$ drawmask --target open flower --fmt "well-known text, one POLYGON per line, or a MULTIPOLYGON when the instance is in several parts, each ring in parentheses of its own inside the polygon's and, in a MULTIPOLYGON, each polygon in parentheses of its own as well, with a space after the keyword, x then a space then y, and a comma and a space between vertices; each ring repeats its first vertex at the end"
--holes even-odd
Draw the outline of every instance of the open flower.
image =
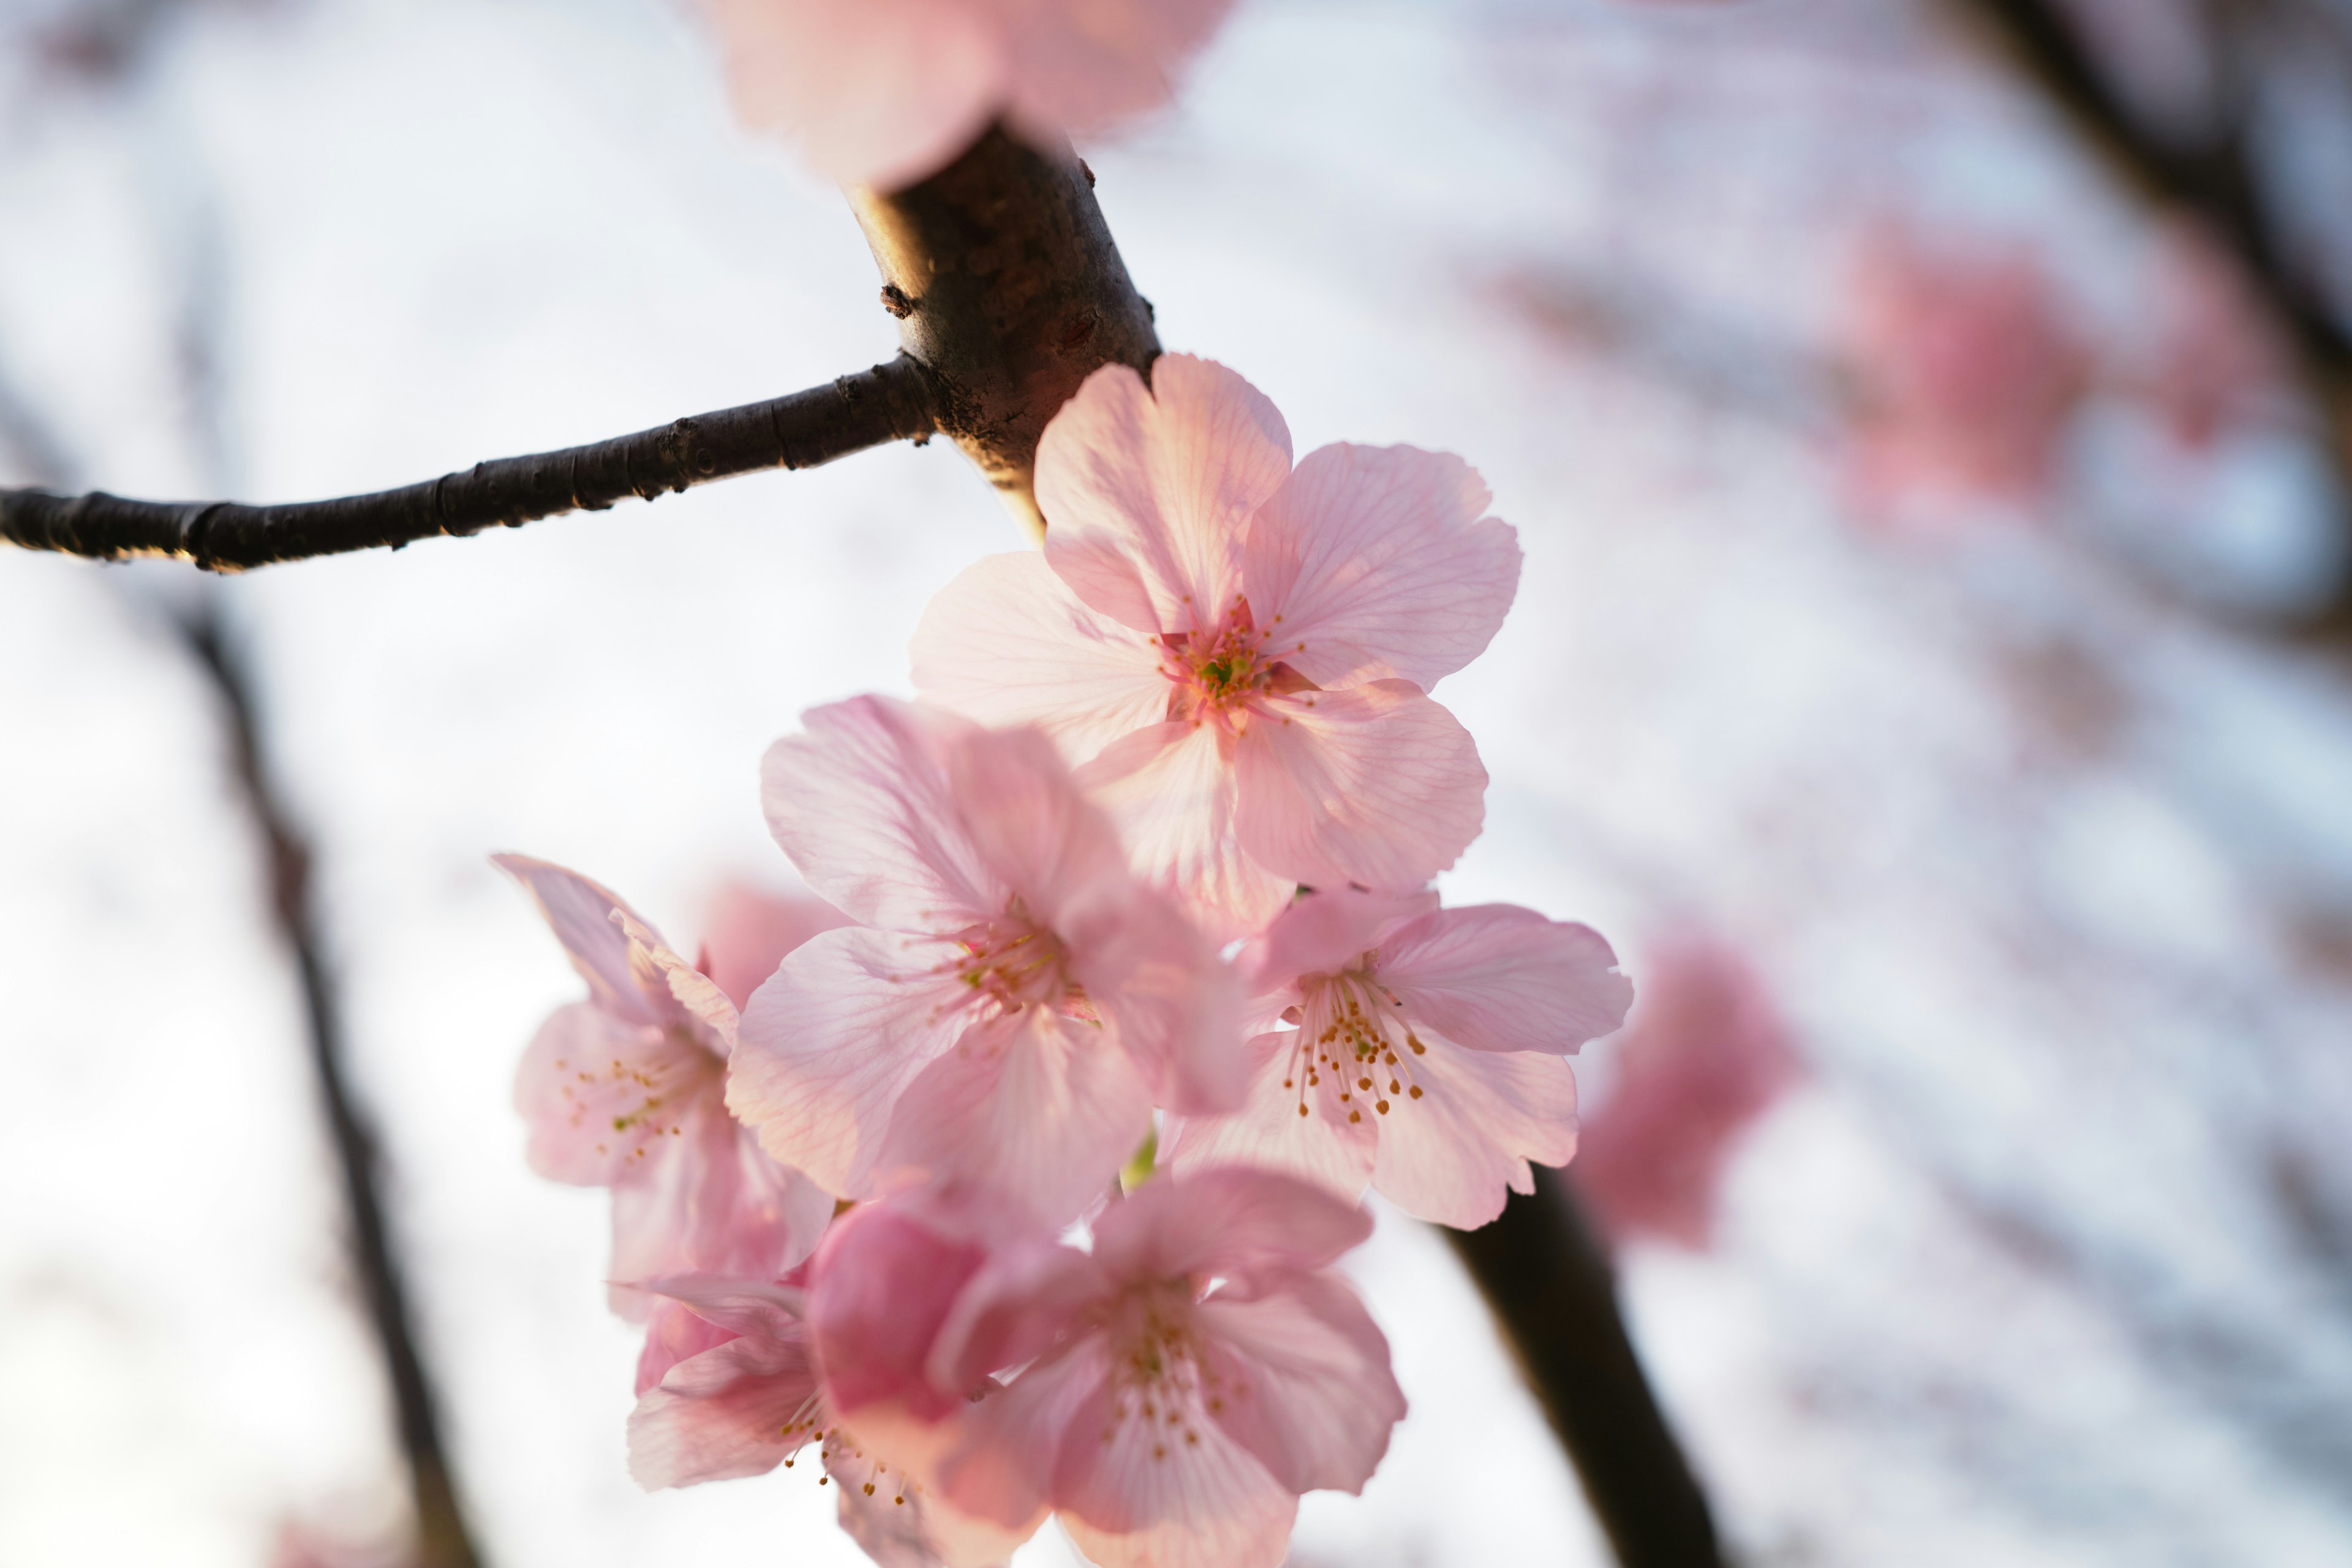
POLYGON ((1139 870, 1182 896, 1221 937, 1252 934, 1280 910, 1298 884, 1411 892, 1454 860, 1481 827, 1486 774, 1468 733, 1426 691, 1486 648, 1513 600, 1521 560, 1512 528, 1484 514, 1490 493, 1459 458, 1403 447, 1324 447, 1292 468, 1287 428, 1269 401, 1227 368, 1172 354, 1157 361, 1150 387, 1124 365, 1097 370, 1043 434, 1036 491, 1049 527, 1044 551, 983 558, 937 595, 912 642, 915 684, 925 697, 989 723, 1034 722, 1052 732, 1124 831, 1139 870))
POLYGON ((772 1152, 844 1196, 864 1197, 898 1173, 981 1179, 1045 1218, 1069 1219, 1101 1194, 1148 1130, 1154 1104, 1198 1111, 1237 1104, 1241 1079, 1233 981, 1212 948, 1172 905, 1135 884, 1110 824, 1085 800, 1052 745, 1034 731, 995 731, 872 696, 810 711, 804 734, 779 741, 765 759, 762 791, 772 832, 814 890, 868 925, 824 932, 792 954, 747 1008, 728 1099, 772 1152))
POLYGON ((737 106, 749 121, 786 131, 824 172, 845 184, 895 188, 933 173, 958 155, 995 119, 1049 149, 1066 135, 1095 133, 1164 105, 1182 61, 1213 32, 1232 0, 704 0, 726 51, 737 106))
MULTIPOLYGON (((1300 1493, 1323 1488, 1359 1491, 1378 1464, 1406 1405, 1391 1372, 1386 1340, 1329 1263, 1370 1235, 1370 1216, 1313 1186, 1273 1173, 1235 1169, 1151 1181, 1095 1221, 1091 1254, 1036 1236, 979 1245, 877 1205, 843 1226, 887 1227, 897 1278, 927 1281, 911 1331, 849 1343, 820 1314, 816 1334, 828 1381, 857 1381, 938 1412, 938 1437, 916 1468, 932 1491, 964 1514, 1018 1530, 1052 1508, 1085 1555, 1106 1568, 1271 1568, 1282 1560, 1300 1493)), ((838 1265, 831 1241, 816 1269, 820 1295, 838 1265)))
POLYGON ((687 963, 615 894, 573 872, 525 856, 493 858, 530 892, 590 990, 590 998, 558 1009, 541 1029, 517 1073, 516 1104, 530 1126, 528 1157, 534 1172, 556 1181, 613 1189, 613 1307, 631 1319, 643 1319, 647 1304, 627 1283, 703 1268, 762 1276, 782 1273, 812 1251, 831 1215, 831 1200, 816 1184, 770 1158, 726 1110, 725 1070, 738 1023, 736 1009, 716 983, 687 963))
POLYGON ((649 1490, 767 1473, 815 1443, 827 1483, 838 1487, 841 1526, 883 1568, 975 1568, 1000 1562, 1021 1539, 943 1506, 902 1469, 894 1469, 835 1419, 823 1395, 808 1330, 805 1293, 794 1284, 702 1275, 655 1282, 667 1306, 698 1322, 709 1346, 669 1365, 656 1384, 645 1388, 627 1425, 631 1474, 649 1490))
POLYGON ((1633 994, 1608 943, 1591 930, 1505 904, 1440 910, 1434 894, 1392 900, 1343 889, 1302 898, 1255 946, 1253 1015, 1295 1024, 1251 1041, 1252 1082, 1244 1110, 1229 1117, 1184 1120, 1171 1130, 1168 1160, 1175 1171, 1238 1161, 1293 1171, 1354 1198, 1370 1184, 1414 1216, 1467 1229, 1499 1215, 1507 1191, 1531 1191, 1530 1162, 1564 1164, 1577 1150, 1576 1085, 1564 1054, 1622 1026, 1633 994))

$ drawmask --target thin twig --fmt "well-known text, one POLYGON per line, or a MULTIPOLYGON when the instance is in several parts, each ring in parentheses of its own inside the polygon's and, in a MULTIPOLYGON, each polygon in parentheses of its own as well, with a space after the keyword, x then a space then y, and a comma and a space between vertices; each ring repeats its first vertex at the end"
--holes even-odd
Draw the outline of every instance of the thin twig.
POLYGON ((1538 1168, 1533 1194, 1511 1195, 1500 1218, 1477 1230, 1444 1233, 1486 1300, 1528 1383, 1579 1472, 1588 1500, 1624 1568, 1720 1568, 1722 1558, 1706 1500, 1678 1446, 1631 1344, 1617 1303, 1612 1272, 1602 1245, 1563 1178, 1554 1171, 1538 1168))
POLYGON ((273 920, 298 968, 305 1004, 310 1052, 348 1208, 350 1251, 363 1304, 386 1366, 411 1484, 417 1531, 416 1568, 475 1568, 480 1562, 456 1495, 434 1394, 418 1352, 406 1290, 394 1256, 380 1190, 381 1160, 373 1130, 356 1106, 345 1066, 345 1045, 334 980, 324 959, 314 910, 309 847, 282 805, 262 757, 252 692, 242 663, 224 640, 208 595, 199 609, 174 618, 182 638, 215 687, 224 709, 235 779, 267 853, 273 920))
POLYGON ((494 461, 399 489, 322 501, 257 506, 218 501, 169 503, 126 500, 100 492, 69 498, 37 490, 0 490, 0 538, 23 546, 110 560, 152 555, 181 558, 211 571, 234 571, 275 563, 471 533, 580 510, 599 510, 632 495, 647 500, 714 479, 772 468, 805 468, 888 441, 925 438, 937 428, 929 375, 904 355, 819 389, 677 421, 669 426, 574 448, 494 461))

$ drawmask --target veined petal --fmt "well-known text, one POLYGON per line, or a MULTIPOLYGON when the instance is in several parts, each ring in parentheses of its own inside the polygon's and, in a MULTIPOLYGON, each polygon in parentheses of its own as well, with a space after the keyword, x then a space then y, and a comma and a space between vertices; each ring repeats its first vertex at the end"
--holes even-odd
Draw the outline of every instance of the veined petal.
POLYGON ((1295 1075, 1305 1070, 1295 1056, 1300 1037, 1295 1030, 1260 1035, 1249 1043, 1253 1071, 1242 1107, 1230 1115, 1172 1119, 1164 1158, 1170 1173, 1181 1176, 1230 1163, 1285 1172, 1324 1187, 1352 1205, 1370 1183, 1379 1128, 1367 1121, 1348 1122, 1335 1096, 1304 1092, 1295 1075))
POLYGON ((1275 656, 1325 689, 1398 678, 1427 690, 1483 652, 1503 622, 1516 593, 1522 557, 1511 526, 1483 514, 1492 494, 1475 470, 1458 458, 1405 447, 1370 447, 1341 444, 1311 452, 1259 510, 1249 530, 1242 575, 1260 626, 1275 626, 1275 656))
POLYGON ((935 1489, 962 1512, 1013 1528, 1036 1518, 1053 1500, 1055 1473, 1066 1437, 1087 1412, 1101 1405, 1108 1372, 1102 1336, 1091 1334, 1058 1353, 1042 1358, 965 1410, 956 1445, 934 1466, 935 1489))
POLYGON ((934 1387, 945 1393, 963 1393, 982 1386, 992 1373, 1028 1361, 1050 1349, 1087 1308, 1112 1293, 1116 1284, 1090 1256, 1041 1236, 996 1249, 958 1295, 930 1351, 927 1374, 934 1387))
POLYGON ((867 696, 812 710, 803 716, 804 731, 772 745, 761 769, 762 799, 770 828, 780 845, 817 895, 863 922, 894 931, 950 931, 1003 910, 1003 890, 991 883, 972 847, 959 834, 943 758, 950 739, 971 728, 965 721, 888 699, 867 696))
MULTIPOLYGON (((671 1013, 663 1001, 666 988, 656 984, 649 992, 630 937, 614 921, 615 913, 638 919, 620 897, 595 882, 564 868, 530 857, 509 854, 492 856, 492 862, 516 878, 537 904, 580 975, 588 982, 593 1000, 618 1017, 635 1023, 658 1025, 667 1022, 671 1013)), ((639 927, 650 935, 652 929, 638 920, 639 927)))
POLYGON ((1238 789, 1235 826, 1242 847, 1254 861, 1285 877, 1318 888, 1355 883, 1380 893, 1414 891, 1457 859, 1482 826, 1486 775, 1469 734, 1449 712, 1406 682, 1387 681, 1266 700, 1235 748, 1234 770, 1238 789))
POLYGON ((1071 968, 1118 1047, 1128 1054, 1147 1080, 1154 1105, 1184 1112, 1222 1112, 1240 1105, 1245 1079, 1238 977, 1195 927, 1169 901, 1122 878, 1116 883, 1105 882, 1094 897, 1065 909, 1057 924, 1071 951, 1071 968))
POLYGON ((574 1003, 557 1009, 542 1026, 519 1066, 514 1103, 529 1126, 528 1159, 534 1172, 549 1179, 580 1184, 608 1184, 660 1163, 675 1136, 670 1131, 718 1080, 719 1060, 677 1030, 621 1021, 593 1003, 574 1003))
POLYGON ((1221 1381, 1221 1401, 1212 1416, 1293 1493, 1328 1489, 1359 1493, 1386 1451, 1392 1427, 1406 1414, 1406 1402, 1391 1373, 1388 1342, 1349 1286, 1332 1275, 1301 1273, 1247 1300, 1231 1300, 1213 1294, 1195 1308, 1207 1365, 1221 1381))
POLYGON ((623 907, 616 910, 612 920, 631 944, 631 965, 648 996, 656 997, 665 991, 674 1005, 668 1015, 673 1025, 681 1024, 716 1057, 722 1058, 732 1050, 739 1016, 736 1005, 717 983, 671 950, 633 912, 623 907))
POLYGON ((1381 1119, 1373 1176, 1375 1188, 1407 1212, 1425 1220, 1468 1230, 1485 1225, 1501 1212, 1508 1191, 1532 1191, 1531 1161, 1549 1165, 1565 1164, 1574 1153, 1577 1131, 1575 1081, 1564 1058, 1535 1052, 1470 1052, 1432 1037, 1412 1068, 1423 1094, 1381 1119))
POLYGON ((1210 725, 1167 722, 1126 736, 1078 772, 1080 782, 1118 825, 1136 874, 1174 897, 1213 941, 1221 942, 1257 932, 1287 905, 1296 885, 1244 854, 1236 826, 1238 797, 1234 771, 1222 754, 1217 731, 1210 725))
MULTIPOLYGON (((899 1467, 874 1458, 857 1458, 854 1450, 835 1453, 825 1463, 839 1493, 837 1515, 841 1527, 880 1568, 997 1568, 1031 1536, 1044 1519, 1042 1510, 1024 1529, 1010 1529, 961 1513, 899 1467)), ((862 1444, 865 1435, 856 1433, 850 1441, 862 1444)))
POLYGON ((1095 1221, 1093 1255, 1111 1275, 1128 1279, 1213 1276, 1238 1279, 1323 1267, 1370 1237, 1372 1221, 1362 1209, 1317 1185, 1276 1172, 1226 1165, 1145 1183, 1123 1202, 1110 1205, 1095 1221))
POLYGON ((1041 1006, 971 1027, 906 1087, 893 1115, 877 1170, 982 1184, 1050 1223, 1073 1220, 1104 1193, 1150 1126, 1150 1092, 1132 1061, 1106 1038, 1100 1026, 1057 1016, 1041 1006))
POLYGON ((1208 1413, 1198 1387, 1166 1394, 1150 1415, 1132 1406, 1140 1396, 1108 1386, 1073 1412, 1066 1427, 1052 1490, 1066 1529, 1083 1552, 1102 1568, 1276 1568, 1285 1556, 1297 1499, 1208 1413))
POLYGON ((643 1395, 628 1422, 630 1469, 641 1486, 653 1489, 764 1473, 802 1447, 812 1434, 805 1423, 817 1383, 805 1349, 737 1338, 676 1364, 658 1386, 643 1395))
POLYGON ((954 1041, 964 1026, 967 993, 953 974, 934 973, 954 952, 950 947, 863 928, 845 928, 820 934, 787 957, 774 976, 755 993, 740 1025, 738 1047, 728 1065, 727 1108, 755 1130, 767 1152, 839 1196, 870 1194, 877 1154, 895 1106, 906 1086, 954 1041))
MULTIPOLYGON (((827 1403, 837 1415, 862 1429, 936 1426, 962 1410, 961 1394, 942 1394, 929 1382, 925 1370, 942 1324, 965 1282, 987 1261, 989 1238, 950 1232, 950 1215, 931 1215, 895 1198, 852 1210, 833 1227, 811 1266, 807 1316, 824 1373, 827 1403)), ((893 1447, 893 1458, 905 1459, 904 1447, 925 1446, 919 1441, 893 1447)))
POLYGON ((1035 493, 1048 524, 1045 560, 1082 600, 1097 610, 1148 636, 1212 626, 1240 587, 1242 534, 1251 514, 1276 490, 1290 470, 1289 432, 1273 404, 1238 374, 1213 362, 1170 353, 1153 363, 1151 385, 1124 364, 1107 364, 1094 373, 1045 428, 1038 451, 1035 493))
POLYGON ((688 1170, 687 1260, 698 1270, 757 1279, 780 1277, 805 1259, 814 1250, 833 1215, 835 1199, 822 1186, 793 1168, 779 1163, 761 1147, 756 1133, 715 1106, 703 1121, 701 1136, 688 1170))
POLYGON ((1081 602, 1035 550, 984 557, 963 571, 929 602, 910 644, 913 684, 923 700, 995 728, 1033 722, 1051 735, 1072 764, 1085 763, 1119 737, 1165 720, 1172 685, 1161 668, 1165 649, 1152 637, 1098 613, 1081 602))
POLYGON ((1254 993, 1264 994, 1290 985, 1302 976, 1338 973, 1379 945, 1383 934, 1438 908, 1438 895, 1426 891, 1391 899, 1343 886, 1321 889, 1295 900, 1246 952, 1255 976, 1254 993))
POLYGON ((1124 853, 1110 820, 1084 796, 1068 768, 1042 731, 1024 730, 974 731, 958 738, 948 750, 948 776, 965 832, 987 874, 1022 901, 1032 920, 1058 931, 1064 911, 1074 900, 1086 905, 1132 888, 1124 853))
POLYGON ((1388 934, 1381 944, 1376 968, 1381 984, 1397 996, 1408 1017, 1470 1050, 1568 1053, 1622 1026, 1633 998, 1633 983, 1615 970, 1616 958, 1608 942, 1588 926, 1550 921, 1535 911, 1506 904, 1439 910, 1388 934))

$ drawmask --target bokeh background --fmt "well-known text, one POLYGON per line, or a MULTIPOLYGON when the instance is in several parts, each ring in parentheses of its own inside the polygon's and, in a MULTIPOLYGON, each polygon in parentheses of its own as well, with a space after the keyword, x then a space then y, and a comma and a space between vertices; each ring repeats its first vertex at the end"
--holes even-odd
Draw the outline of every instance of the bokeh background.
MULTIPOLYGON (((2352 1560, 2352 698, 2338 429, 2274 307, 2210 238, 2151 205, 1948 0, 1244 0, 1173 112, 1086 155, 1166 344, 1225 359, 1280 405, 1298 441, 1405 441, 1468 456, 1528 550, 1519 603, 1488 656, 1440 689, 1494 773, 1486 835, 1443 883, 1452 901, 1508 899, 1601 927, 1644 993, 1632 1029, 1587 1050, 1589 1198, 1612 1227, 1631 1327, 1740 1562, 1755 1564, 2339 1564, 2352 1560)), ((320 927, 464 1503, 497 1565, 863 1562, 803 1472, 646 1497, 623 1468, 634 1337, 604 1311, 604 1196, 530 1177, 509 1082, 532 1028, 577 983, 490 851, 551 857, 620 888, 688 951, 720 889, 789 886, 757 807, 758 755, 813 702, 907 685, 904 643, 926 598, 972 556, 1022 542, 985 487, 944 442, 459 542, 273 568, 237 581, 5 552, 0 558, 0 1563, 390 1567, 403 1561, 404 1486, 380 1359, 356 1305, 296 984, 215 688, 172 626, 209 613, 251 671, 267 766, 313 847, 320 927)), ((663 0, 0 0, 0 480, 280 500, 362 490, 811 385, 894 352, 870 261, 837 194, 731 124, 710 41, 663 0)), ((1307 1501, 1297 1564, 1561 1568, 1604 1560, 1570 1474, 1441 1241, 1392 1214, 1355 1263, 1413 1407, 1366 1496, 1307 1501)), ((2233 128, 2289 268, 2341 329, 2352 271, 2352 9, 2333 0, 2076 0, 2062 7, 2137 112, 2183 147, 2233 128)), ((1050 1531, 1019 1562, 1074 1562, 1050 1531)))

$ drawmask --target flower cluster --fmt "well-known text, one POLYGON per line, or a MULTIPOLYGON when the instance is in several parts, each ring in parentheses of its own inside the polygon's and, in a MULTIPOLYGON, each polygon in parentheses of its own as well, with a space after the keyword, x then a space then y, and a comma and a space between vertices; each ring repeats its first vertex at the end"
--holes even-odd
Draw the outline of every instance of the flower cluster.
POLYGON ((1471 739, 1429 689, 1486 648, 1515 594, 1519 550, 1465 463, 1406 447, 1327 447, 1297 463, 1274 405, 1222 365, 1169 355, 1144 379, 1121 365, 1098 371, 1046 430, 1037 465, 1045 549, 980 561, 940 594, 913 640, 916 703, 868 696, 815 710, 765 758, 762 803, 777 843, 833 915, 780 926, 772 971, 748 998, 728 995, 717 960, 689 966, 611 893, 540 861, 503 860, 537 897, 593 994, 554 1016, 524 1065, 520 1098, 541 1171, 614 1187, 615 1304, 649 1323, 629 1442, 636 1478, 655 1488, 765 1472, 814 1447, 851 1534, 886 1565, 996 1563, 1051 1516, 1105 1568, 1273 1568, 1304 1491, 1361 1489, 1405 1409, 1381 1332, 1331 1265, 1369 1234, 1368 1185, 1423 1219, 1475 1227, 1576 1147, 1576 1089, 1565 1055, 1622 1024, 1632 990, 1594 931, 1509 906, 1445 909, 1428 887, 1479 831, 1486 778, 1471 739))

